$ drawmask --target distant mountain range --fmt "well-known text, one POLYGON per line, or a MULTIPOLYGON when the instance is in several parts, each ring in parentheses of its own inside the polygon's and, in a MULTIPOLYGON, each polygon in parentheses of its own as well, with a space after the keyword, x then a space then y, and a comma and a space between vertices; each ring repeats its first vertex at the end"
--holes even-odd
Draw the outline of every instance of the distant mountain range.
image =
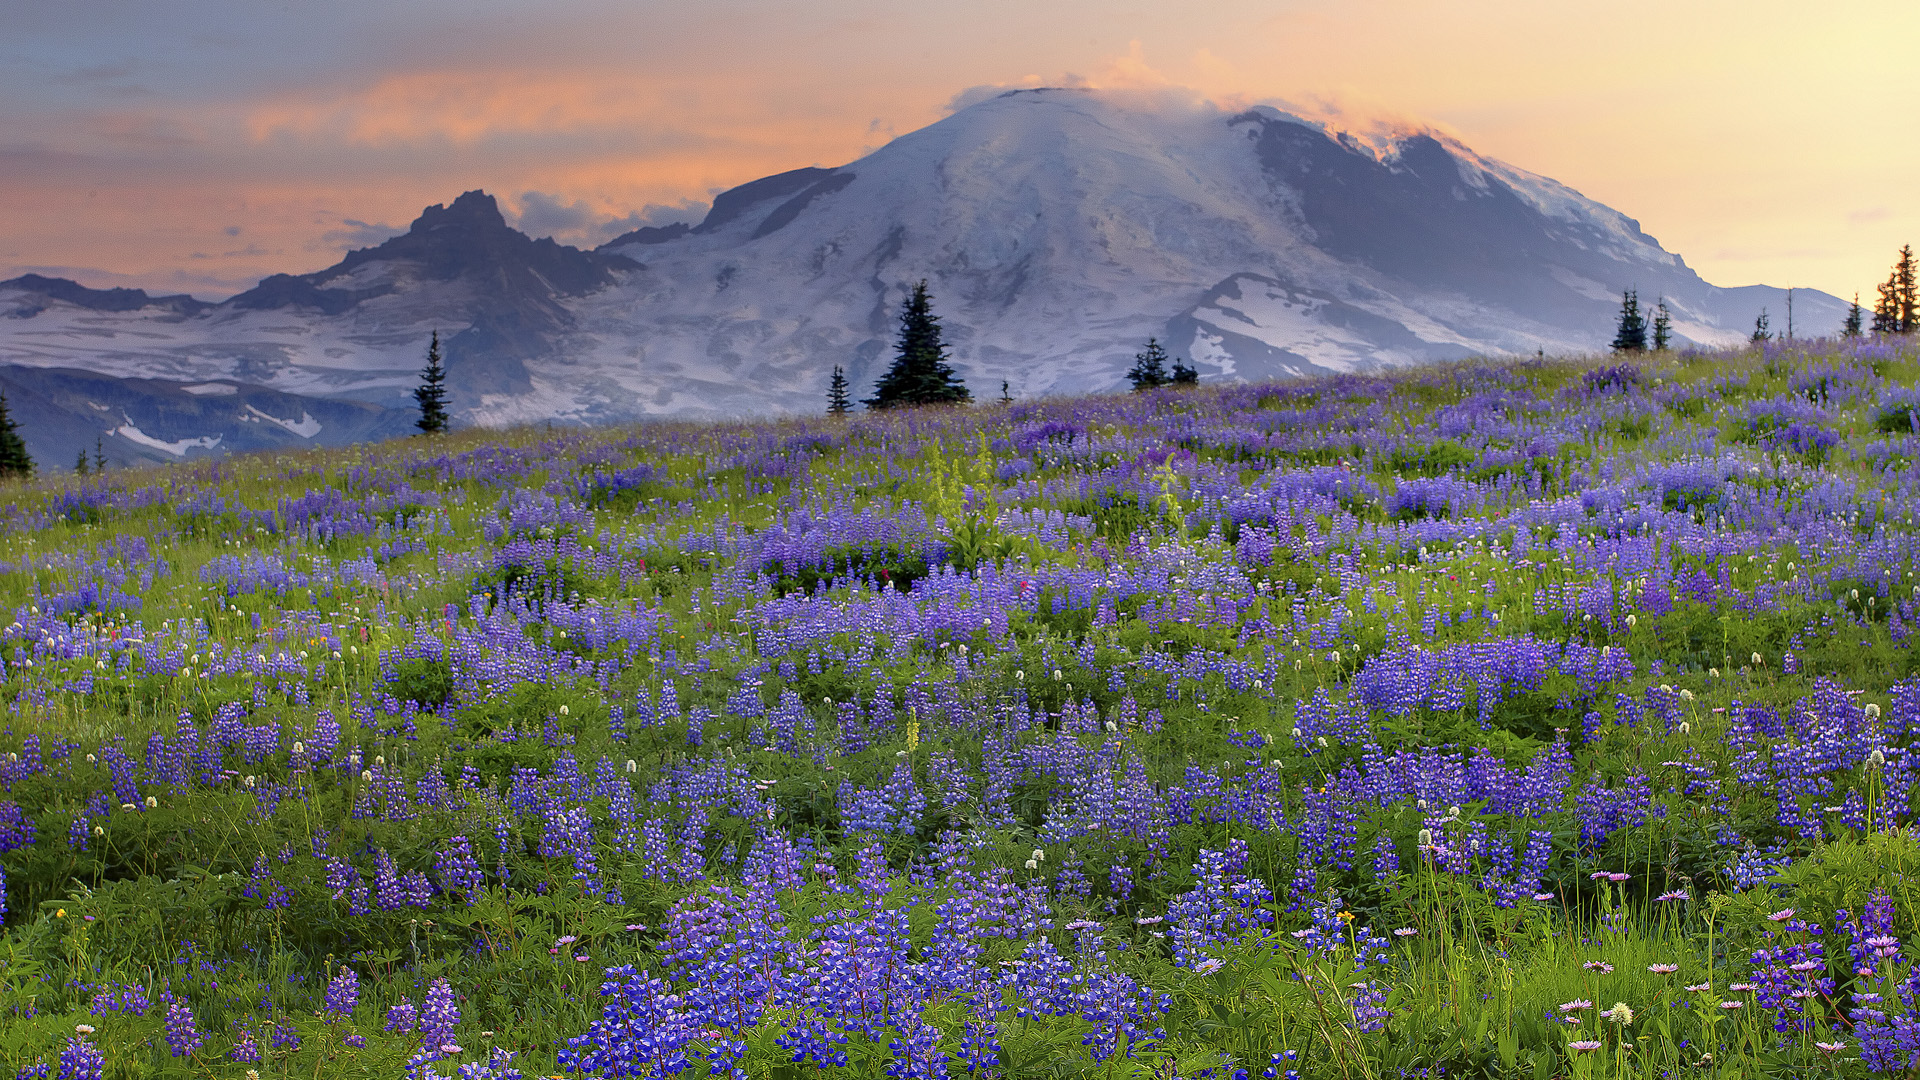
MULTIPOLYGON (((0 380, 37 456, 63 462, 66 443, 108 438, 129 461, 298 441, 326 443, 406 430, 428 334, 442 332, 458 421, 487 424, 817 411, 831 367, 842 364, 862 395, 885 367, 904 290, 927 278, 960 374, 985 398, 1006 381, 1015 395, 1114 389, 1149 335, 1195 363, 1205 379, 1282 377, 1496 353, 1600 351, 1610 337, 1623 288, 1669 304, 1680 340, 1719 345, 1744 339, 1763 307, 1784 326, 1785 290, 1711 286, 1626 217, 1555 182, 1483 157, 1432 130, 1353 134, 1263 106, 1234 114, 1128 94, 1056 89, 1011 92, 971 106, 840 168, 804 168, 759 179, 718 195, 703 222, 637 229, 591 252, 531 238, 507 226, 493 198, 477 190, 423 212, 408 232, 311 275, 275 275, 219 304, 30 275, 0 284, 0 380)), ((1846 305, 1824 292, 1795 290, 1795 320, 1805 334, 1837 330, 1846 305)))

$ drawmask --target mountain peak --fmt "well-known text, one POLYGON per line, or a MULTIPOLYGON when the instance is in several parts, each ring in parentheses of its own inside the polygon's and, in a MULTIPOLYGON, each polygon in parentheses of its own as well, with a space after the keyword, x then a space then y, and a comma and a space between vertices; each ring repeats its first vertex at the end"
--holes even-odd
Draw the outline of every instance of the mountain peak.
POLYGON ((410 232, 421 233, 448 226, 468 228, 486 232, 507 231, 508 227, 494 197, 477 188, 462 194, 450 205, 435 204, 427 207, 411 225, 410 232))

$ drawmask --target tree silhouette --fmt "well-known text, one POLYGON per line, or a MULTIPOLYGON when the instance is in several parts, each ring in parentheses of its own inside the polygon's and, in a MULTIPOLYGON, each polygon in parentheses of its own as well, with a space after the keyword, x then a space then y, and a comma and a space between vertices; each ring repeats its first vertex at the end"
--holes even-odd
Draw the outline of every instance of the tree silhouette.
POLYGON ((1652 346, 1655 351, 1663 351, 1669 348, 1672 338, 1670 312, 1663 298, 1657 305, 1655 319, 1653 325, 1653 341, 1652 346))
POLYGON ((1139 393, 1166 385, 1172 380, 1167 365, 1168 355, 1156 338, 1150 337, 1144 351, 1136 355, 1136 362, 1126 375, 1134 392, 1139 393))
POLYGON ((1863 329, 1863 310, 1859 303, 1859 294, 1856 292, 1841 331, 1843 336, 1853 338, 1861 336, 1863 329))
POLYGON ((1624 290, 1616 336, 1610 346, 1616 352, 1644 352, 1647 347, 1647 326, 1637 301, 1637 290, 1624 290))
POLYGON ((29 477, 34 470, 34 464, 9 410, 4 393, 0 393, 0 477, 29 477))
POLYGON ((848 389, 848 383, 841 365, 835 365, 830 380, 828 394, 828 414, 835 416, 842 416, 851 411, 851 401, 848 389))
POLYGON ((956 376, 948 361, 938 318, 933 313, 925 279, 918 282, 903 305, 893 364, 877 383, 873 397, 863 400, 868 407, 876 410, 896 407, 971 402, 970 390, 956 376))
POLYGON ((421 382, 413 394, 420 411, 416 425, 423 434, 444 433, 448 428, 448 416, 446 406, 445 374, 436 330, 432 335, 425 368, 421 371, 421 382))
POLYGON ((1920 329, 1920 323, 1917 319, 1916 307, 1920 305, 1920 296, 1916 296, 1916 275, 1914 257, 1910 245, 1903 245, 1887 281, 1877 286, 1878 297, 1873 311, 1872 330, 1875 334, 1910 333, 1920 329))

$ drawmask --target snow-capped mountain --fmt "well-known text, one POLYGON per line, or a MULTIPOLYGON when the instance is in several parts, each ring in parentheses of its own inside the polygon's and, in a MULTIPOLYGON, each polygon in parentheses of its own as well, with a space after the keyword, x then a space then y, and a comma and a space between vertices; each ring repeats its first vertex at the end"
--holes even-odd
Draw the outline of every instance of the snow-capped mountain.
MULTIPOLYGON (((1205 378, 1263 378, 1496 353, 1593 352, 1609 341, 1623 288, 1669 303, 1681 339, 1714 344, 1743 339, 1764 306, 1784 326, 1784 290, 1712 287, 1624 216, 1553 181, 1480 156, 1433 131, 1345 132, 1264 106, 1236 113, 1128 93, 1055 89, 1011 92, 973 105, 840 168, 800 168, 722 192, 700 224, 639 229, 587 253, 508 228, 491 197, 476 191, 426 211, 407 233, 313 275, 277 275, 219 305, 54 288, 44 278, 1 283, 0 362, 179 380, 238 380, 296 393, 399 405, 416 380, 429 331, 443 332, 457 416, 478 423, 816 411, 836 363, 863 394, 886 366, 901 300, 913 281, 927 278, 959 372, 980 398, 996 396, 1004 379, 1016 395, 1113 389, 1149 335, 1192 359, 1205 378)), ((1837 329, 1845 306, 1828 294, 1796 290, 1796 321, 1804 333, 1837 329)))

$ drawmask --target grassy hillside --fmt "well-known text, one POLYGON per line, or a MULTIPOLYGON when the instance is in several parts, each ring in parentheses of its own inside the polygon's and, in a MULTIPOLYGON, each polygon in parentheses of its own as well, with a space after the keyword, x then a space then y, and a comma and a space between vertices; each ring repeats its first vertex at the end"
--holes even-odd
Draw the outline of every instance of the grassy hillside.
POLYGON ((1906 1076, 1917 1052, 1915 775, 1919 354, 1898 339, 1584 362, 1465 364, 1404 374, 748 425, 470 433, 333 452, 247 457, 10 488, 0 509, 0 693, 10 708, 0 740, 0 1076, 360 1076, 1187 1076, 1906 1076))

